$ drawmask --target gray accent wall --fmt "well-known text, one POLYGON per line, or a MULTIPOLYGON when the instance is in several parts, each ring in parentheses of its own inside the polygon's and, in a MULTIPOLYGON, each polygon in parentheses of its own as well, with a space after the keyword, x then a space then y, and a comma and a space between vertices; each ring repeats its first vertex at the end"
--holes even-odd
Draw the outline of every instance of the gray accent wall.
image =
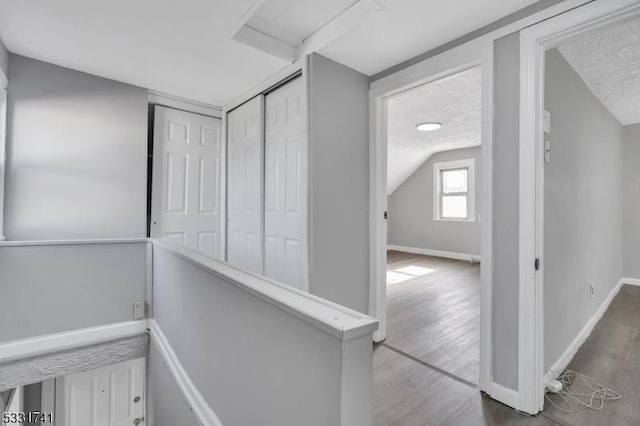
POLYGON ((622 228, 622 211, 623 189, 622 178, 624 151, 623 127, 592 93, 556 48, 546 52, 545 87, 545 109, 551 113, 551 132, 547 137, 551 145, 551 161, 545 165, 544 180, 544 254, 543 261, 544 275, 545 369, 549 369, 558 359, 601 305, 623 275, 622 228), (595 283, 595 295, 590 297, 589 283, 595 283))
POLYGON ((310 290, 313 294, 364 313, 368 313, 369 299, 369 182, 368 95, 369 85, 367 76, 317 54, 312 54, 309 60, 309 110, 310 114, 309 131, 310 221, 310 290))
POLYGON ((519 197, 519 67, 519 33, 515 33, 495 41, 494 49, 494 116, 493 159, 493 279, 492 298, 493 378, 495 382, 513 390, 518 390, 518 363, 519 333, 518 329, 519 309, 519 197))
MULTIPOLYGON (((335 425, 365 425, 371 423, 371 384, 372 356, 371 333, 346 342, 319 326, 299 317, 295 312, 279 306, 277 300, 266 301, 230 280, 160 248, 154 247, 154 318, 189 377, 225 426, 244 425, 314 426, 335 425), (360 345, 357 358, 345 359, 344 355, 351 352, 350 344, 360 345), (363 400, 356 404, 350 396, 358 395, 363 400), (343 386, 343 376, 352 378, 343 386)), ((153 385, 153 407, 171 398, 175 390, 153 385)))
POLYGON ((121 244, 94 244, 0 247, 0 294, 4 304, 0 310, 0 342, 124 321, 133 320, 133 302, 145 300, 146 272, 146 242, 121 244))
POLYGON ((622 186, 623 196, 623 262, 624 278, 640 279, 640 123, 623 127, 624 136, 623 184, 622 186))
POLYGON ((7 126, 7 156, 5 200, 5 234, 8 240, 44 240, 140 237, 146 237, 147 123, 147 90, 16 55, 11 55, 7 126))
POLYGON ((417 248, 452 252, 480 256, 481 223, 477 220, 481 210, 480 204, 481 200, 482 177, 481 147, 477 147, 441 152, 433 155, 392 193, 388 197, 388 244, 417 248), (434 163, 452 161, 467 159, 475 159, 475 222, 447 221, 434 220, 434 163))
POLYGON ((5 75, 3 76, 8 77, 9 67, 9 54, 1 38, 0 41, 0 71, 5 75))

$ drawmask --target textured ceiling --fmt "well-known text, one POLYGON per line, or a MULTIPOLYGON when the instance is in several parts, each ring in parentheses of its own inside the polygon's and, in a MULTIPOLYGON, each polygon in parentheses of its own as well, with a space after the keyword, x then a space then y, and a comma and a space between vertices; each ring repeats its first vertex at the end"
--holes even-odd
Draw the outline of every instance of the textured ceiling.
POLYGON ((562 54, 584 81, 591 91, 611 112, 623 125, 631 124, 640 122, 640 20, 636 19, 620 25, 586 35, 559 47, 562 54))
POLYGON ((481 69, 476 67, 446 78, 419 87, 395 96, 388 100, 388 163, 387 168, 388 194, 392 193, 432 155, 437 152, 476 146, 481 145, 481 69), (442 129, 430 132, 422 132, 415 129, 418 123, 431 121, 442 122, 442 129))

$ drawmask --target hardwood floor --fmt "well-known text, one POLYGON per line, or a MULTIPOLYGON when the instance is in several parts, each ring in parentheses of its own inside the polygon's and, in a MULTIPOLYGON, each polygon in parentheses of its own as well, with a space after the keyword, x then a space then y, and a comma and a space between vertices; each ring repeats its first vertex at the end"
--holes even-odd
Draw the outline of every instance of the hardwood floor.
MULTIPOLYGON (((580 407, 575 407, 573 413, 567 414, 547 402, 544 411, 545 415, 571 425, 606 425, 635 426, 640 425, 640 287, 624 285, 590 335, 567 368, 589 376, 603 385, 621 394, 621 399, 616 401, 607 401, 601 411, 580 407)), ((558 401, 556 396, 553 400, 558 401)))
POLYGON ((385 343, 392 347, 475 385, 479 383, 479 335, 480 313, 480 264, 465 261, 389 251, 388 255, 387 314, 387 338, 385 343))
POLYGON ((590 336, 570 364, 569 368, 588 375, 604 385, 622 394, 622 400, 607 402, 601 411, 578 407, 569 415, 547 403, 543 412, 534 417, 524 415, 481 394, 477 387, 479 303, 479 265, 465 262, 389 251, 389 273, 388 294, 388 339, 374 347, 374 426, 450 425, 455 426, 501 426, 506 425, 539 426, 640 425, 640 287, 624 286, 590 336))

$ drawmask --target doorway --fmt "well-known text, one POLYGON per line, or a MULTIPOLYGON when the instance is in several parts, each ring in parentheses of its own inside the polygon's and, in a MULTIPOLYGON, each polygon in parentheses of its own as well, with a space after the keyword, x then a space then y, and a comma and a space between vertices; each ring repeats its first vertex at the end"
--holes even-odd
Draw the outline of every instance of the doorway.
MULTIPOLYGON (((616 124, 610 113, 605 111, 608 121, 596 116, 593 105, 609 103, 599 101, 587 87, 594 82, 585 72, 601 71, 634 54, 634 49, 615 49, 615 61, 610 60, 595 68, 579 71, 581 61, 592 61, 604 56, 596 51, 609 43, 601 40, 582 53, 575 43, 636 19, 640 16, 638 1, 613 0, 606 2, 596 1, 522 31, 520 43, 522 63, 521 71, 520 162, 520 316, 527 319, 520 324, 520 381, 527 412, 535 413, 543 410, 549 370, 563 369, 569 363, 614 298, 615 292, 628 280, 622 276, 618 282, 612 282, 611 273, 595 273, 594 269, 609 263, 611 253, 620 262, 620 247, 610 242, 616 233, 623 238, 627 228, 621 232, 606 231, 619 217, 611 214, 614 200, 628 200, 629 194, 619 195, 624 178, 617 177, 617 187, 606 186, 611 177, 623 167, 628 155, 611 145, 613 139, 601 136, 607 127, 624 126, 623 120, 616 124), (557 303, 573 291, 578 290, 570 298, 570 312, 562 305, 564 321, 550 320, 555 315, 547 315, 558 308, 557 303), (584 99, 578 107, 557 108, 568 96, 558 100, 557 95, 571 86, 571 99, 584 99), (594 212, 603 205, 609 208, 603 222, 585 232, 594 212), (574 199, 573 205, 581 207, 579 216, 573 209, 562 209, 563 216, 558 216, 558 204, 564 201, 564 197, 574 199), (580 271, 559 279, 574 256, 579 256, 580 271), (574 244, 574 249, 562 253, 565 264, 551 258, 563 244, 574 244), (606 241, 598 243, 584 241, 576 245, 576 239, 601 235, 603 230, 606 241), (564 83, 545 82, 546 70, 564 77, 564 83), (603 189, 608 192, 589 207, 591 197, 603 189), (580 184, 588 183, 596 174, 599 178, 586 189, 580 189, 580 184), (576 138, 581 142, 580 149, 569 150, 576 138), (583 111, 572 126, 570 114, 583 111), (594 127, 582 136, 571 133, 594 127), (584 226, 579 237, 575 231, 577 226, 584 226), (577 178, 572 185, 567 178, 572 175, 577 178), (553 144, 566 139, 566 145, 553 144), (564 219, 565 228, 557 228, 564 219), (597 141, 589 142, 592 136, 597 136, 597 141), (575 77, 582 72, 586 77, 575 77)), ((631 85, 625 84, 623 92, 631 92, 631 85)), ((621 93, 613 98, 620 100, 627 93, 621 93)), ((608 361, 609 370, 616 364, 608 361)), ((610 71, 604 77, 612 77, 614 73, 610 71)), ((618 132, 618 136, 626 134, 624 129, 618 132)))
POLYGON ((482 186, 481 129, 482 73, 479 65, 389 97, 387 101, 387 256, 386 290, 387 306, 387 333, 384 345, 422 361, 473 386, 479 385, 481 200, 476 194, 482 186))
MULTIPOLYGON (((478 328, 470 334, 476 334, 473 366, 466 369, 468 379, 456 376, 456 372, 462 376, 462 369, 442 363, 442 367, 432 365, 456 380, 465 382, 472 391, 482 390, 499 400, 509 400, 511 394, 491 381, 491 316, 492 238, 492 98, 493 51, 485 40, 478 39, 445 52, 373 83, 370 92, 371 130, 370 166, 371 174, 370 207, 370 261, 371 269, 370 314, 379 320, 380 326, 374 337, 375 342, 394 341, 392 319, 391 296, 403 283, 391 283, 395 279, 424 284, 438 275, 430 270, 437 266, 444 275, 450 267, 461 266, 469 278, 467 285, 475 287, 478 293, 469 297, 470 305, 475 305, 477 319, 469 321, 478 328), (423 201, 428 198, 434 203, 426 216, 432 222, 449 216, 460 221, 442 224, 470 224, 469 217, 475 217, 475 226, 479 226, 477 251, 442 245, 415 253, 407 253, 418 241, 403 244, 398 240, 389 240, 395 231, 393 221, 399 217, 388 197, 390 181, 397 181, 396 172, 390 170, 392 162, 389 136, 390 127, 389 115, 394 99, 413 90, 434 83, 445 83, 457 75, 474 75, 479 79, 479 101, 476 105, 479 122, 475 146, 456 145, 447 151, 457 154, 463 152, 465 159, 431 151, 404 174, 408 180, 422 165, 424 177, 430 176, 429 197, 424 194, 423 201), (448 187, 465 175, 478 177, 475 183, 475 203, 470 203, 470 181, 465 179, 466 186, 448 187), (387 284, 387 259, 407 263, 390 269, 390 280, 387 284), (390 242, 392 248, 400 248, 405 252, 386 253, 390 242), (443 172, 448 185, 444 193, 441 187, 443 172), (476 164, 462 164, 458 161, 476 159, 476 164), (477 150, 477 157, 469 156, 468 149, 477 150), (426 262, 413 265, 418 259, 426 262), (469 173, 474 167, 477 173, 469 173), (437 169, 434 163, 440 163, 437 169)), ((420 342, 427 351, 437 346, 437 342, 419 336, 415 342, 420 342)), ((413 124, 412 132, 420 124, 439 120, 427 117, 413 124)), ((424 312, 428 313, 432 309, 424 307, 424 312)))

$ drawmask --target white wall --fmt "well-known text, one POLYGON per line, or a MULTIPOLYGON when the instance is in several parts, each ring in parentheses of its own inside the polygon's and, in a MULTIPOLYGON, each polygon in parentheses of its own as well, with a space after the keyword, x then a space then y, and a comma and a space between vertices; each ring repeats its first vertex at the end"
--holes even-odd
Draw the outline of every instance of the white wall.
MULTIPOLYGON (((305 294, 274 284, 261 282, 267 299, 234 281, 248 275, 239 271, 233 272, 234 278, 227 278, 154 244, 154 319, 164 334, 187 374, 225 426, 261 425, 270 426, 326 425, 365 426, 371 423, 372 327, 367 333, 349 340, 346 329, 341 325, 344 317, 355 318, 341 310, 335 310, 305 294), (312 306, 311 310, 319 319, 327 309, 335 316, 335 327, 327 327, 327 323, 301 314, 281 302, 303 300, 312 306), (343 338, 333 333, 345 329, 343 338)), ((152 390, 154 406, 170 398, 168 392, 176 392, 154 384, 152 390)))
POLYGON ((600 306, 623 275, 622 235, 623 165, 623 127, 591 92, 556 48, 546 53, 545 86, 545 109, 551 113, 551 132, 548 138, 551 144, 551 161, 545 165, 544 267, 545 370, 553 365, 600 306), (595 296, 590 298, 589 283, 595 283, 595 296))
POLYGON ((480 256, 481 223, 477 219, 481 209, 482 168, 480 147, 470 148, 441 152, 433 155, 392 193, 388 198, 388 244, 474 255, 480 256), (434 164, 443 161, 465 160, 463 159, 475 159, 475 204, 476 222, 444 221, 434 220, 434 164))
POLYGON ((133 301, 145 300, 146 272, 146 242, 121 244, 95 244, 0 247, 0 299, 3 304, 0 314, 0 342, 117 322, 133 320, 133 301))
POLYGON ((623 202, 623 253, 624 259, 623 263, 624 277, 631 278, 640 279, 640 123, 638 124, 624 126, 624 151, 623 174, 623 183, 622 190, 624 191, 623 202))
POLYGON ((362 312, 368 312, 369 298, 369 226, 369 207, 368 200, 369 184, 368 95, 369 85, 367 76, 317 54, 312 54, 309 61, 310 84, 309 97, 310 225, 310 293, 362 312))
POLYGON ((7 167, 5 201, 5 234, 8 240, 32 240, 141 237, 146 237, 147 91, 139 88, 19 56, 11 55, 7 131, 7 167))

